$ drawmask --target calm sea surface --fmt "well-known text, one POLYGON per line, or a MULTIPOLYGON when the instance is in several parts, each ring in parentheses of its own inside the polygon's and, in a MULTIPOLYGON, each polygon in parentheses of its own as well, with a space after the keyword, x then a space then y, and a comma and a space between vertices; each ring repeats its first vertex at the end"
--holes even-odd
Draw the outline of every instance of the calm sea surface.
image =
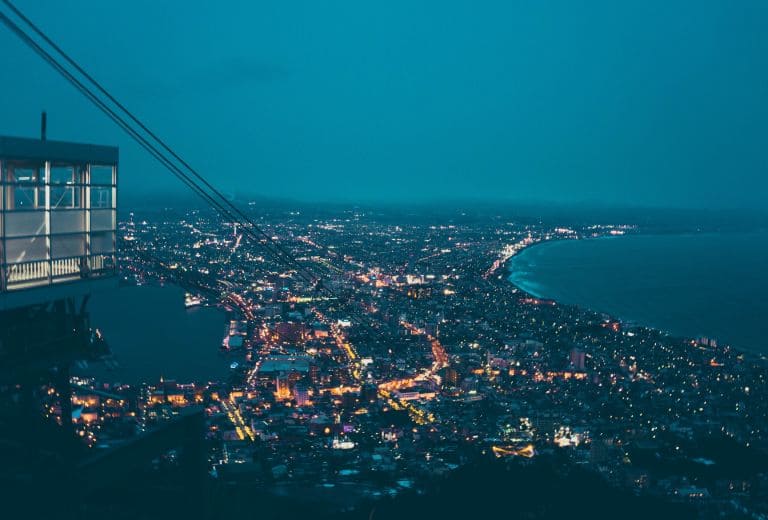
POLYGON ((220 353, 219 349, 224 332, 225 313, 217 308, 201 307, 186 309, 184 305, 184 291, 177 286, 129 286, 94 294, 89 304, 92 326, 102 330, 110 346, 117 364, 116 368, 109 368, 101 363, 91 364, 86 370, 74 368, 74 373, 99 376, 108 381, 135 383, 142 381, 156 382, 161 376, 167 379, 175 379, 182 382, 220 380, 227 375, 230 360, 220 353))
POLYGON ((510 261, 510 281, 531 294, 582 306, 684 336, 708 335, 737 347, 768 354, 768 233, 734 234, 664 235, 640 235, 584 240, 567 240, 544 243, 525 250, 510 261))

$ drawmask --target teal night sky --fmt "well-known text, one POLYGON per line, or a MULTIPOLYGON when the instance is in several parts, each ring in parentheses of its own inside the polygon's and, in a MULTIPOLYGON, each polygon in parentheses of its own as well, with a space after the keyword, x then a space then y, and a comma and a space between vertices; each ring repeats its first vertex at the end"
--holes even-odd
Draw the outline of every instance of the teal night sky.
MULTIPOLYGON (((323 201, 434 201, 465 198, 598 203, 604 204, 763 208, 768 186, 768 3, 763 0, 598 1, 378 2, 226 2, 136 1, 127 2, 18 0, 16 5, 226 192, 323 201)), ((37 136, 40 110, 48 110, 50 138, 114 144, 121 146, 121 190, 130 195, 183 188, 2 26, 0 30, 0 134, 37 136)))

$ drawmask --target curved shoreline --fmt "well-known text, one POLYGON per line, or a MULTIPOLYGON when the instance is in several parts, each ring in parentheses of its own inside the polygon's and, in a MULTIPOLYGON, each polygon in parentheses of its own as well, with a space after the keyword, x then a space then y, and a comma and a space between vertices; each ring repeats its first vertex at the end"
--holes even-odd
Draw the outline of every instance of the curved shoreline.
MULTIPOLYGON (((686 333, 675 333, 667 328, 651 324, 645 319, 634 318, 630 316, 622 317, 616 313, 601 310, 587 304, 579 303, 564 303, 560 297, 554 297, 544 294, 519 279, 515 279, 516 272, 512 264, 516 258, 538 246, 546 244, 553 244, 566 241, 592 241, 633 237, 669 236, 669 234, 659 233, 630 233, 623 235, 611 235, 592 237, 569 238, 565 237, 540 240, 521 249, 518 253, 507 260, 502 267, 508 275, 504 279, 523 294, 534 298, 551 300, 560 305, 573 307, 581 311, 604 315, 622 322, 633 322, 643 328, 661 333, 671 338, 687 341, 695 340, 696 336, 686 333)), ((768 355, 761 351, 742 346, 735 346, 728 342, 723 342, 723 346, 727 346, 740 353, 763 360, 768 359, 768 355)), ((712 232, 699 233, 693 232, 687 233, 676 233, 671 235, 682 237, 691 237, 705 235, 718 235, 722 233, 712 232)))
POLYGON ((509 274, 505 279, 515 287, 529 296, 541 299, 546 297, 533 291, 530 287, 526 287, 518 280, 513 279, 515 272, 512 268, 512 263, 522 255, 527 252, 530 253, 530 251, 539 246, 556 243, 566 240, 585 240, 578 238, 554 238, 539 241, 524 247, 516 254, 508 259, 502 267, 509 274))

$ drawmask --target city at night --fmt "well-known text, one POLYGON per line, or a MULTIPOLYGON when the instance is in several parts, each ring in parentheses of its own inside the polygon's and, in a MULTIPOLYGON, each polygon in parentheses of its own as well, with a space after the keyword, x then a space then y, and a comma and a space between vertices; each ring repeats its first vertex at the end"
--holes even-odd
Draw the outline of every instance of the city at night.
POLYGON ((11 519, 356 519, 581 518, 768 519, 768 341, 763 323, 768 311, 768 67, 768 5, 760 1, 541 2, 431 3, 129 2, 0 0, 0 398, 0 517, 11 519))

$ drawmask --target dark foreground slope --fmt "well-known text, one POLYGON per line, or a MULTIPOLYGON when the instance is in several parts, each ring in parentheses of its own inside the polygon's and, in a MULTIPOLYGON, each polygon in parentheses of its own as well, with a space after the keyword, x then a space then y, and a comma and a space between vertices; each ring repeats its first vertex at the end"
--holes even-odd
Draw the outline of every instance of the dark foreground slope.
POLYGON ((352 510, 336 511, 326 504, 311 501, 305 496, 276 497, 266 494, 258 485, 225 485, 209 479, 195 480, 174 470, 127 474, 119 485, 92 493, 46 482, 2 483, 3 509, 11 515, 6 518, 87 518, 136 519, 172 518, 231 519, 283 519, 300 518, 349 520, 427 518, 446 519, 501 518, 542 519, 571 517, 599 519, 630 518, 695 518, 695 510, 690 506, 673 503, 661 498, 638 497, 609 486, 594 474, 575 469, 565 472, 560 465, 544 459, 531 464, 490 460, 482 460, 459 469, 446 478, 435 481, 425 493, 403 494, 395 498, 362 503, 352 510))

